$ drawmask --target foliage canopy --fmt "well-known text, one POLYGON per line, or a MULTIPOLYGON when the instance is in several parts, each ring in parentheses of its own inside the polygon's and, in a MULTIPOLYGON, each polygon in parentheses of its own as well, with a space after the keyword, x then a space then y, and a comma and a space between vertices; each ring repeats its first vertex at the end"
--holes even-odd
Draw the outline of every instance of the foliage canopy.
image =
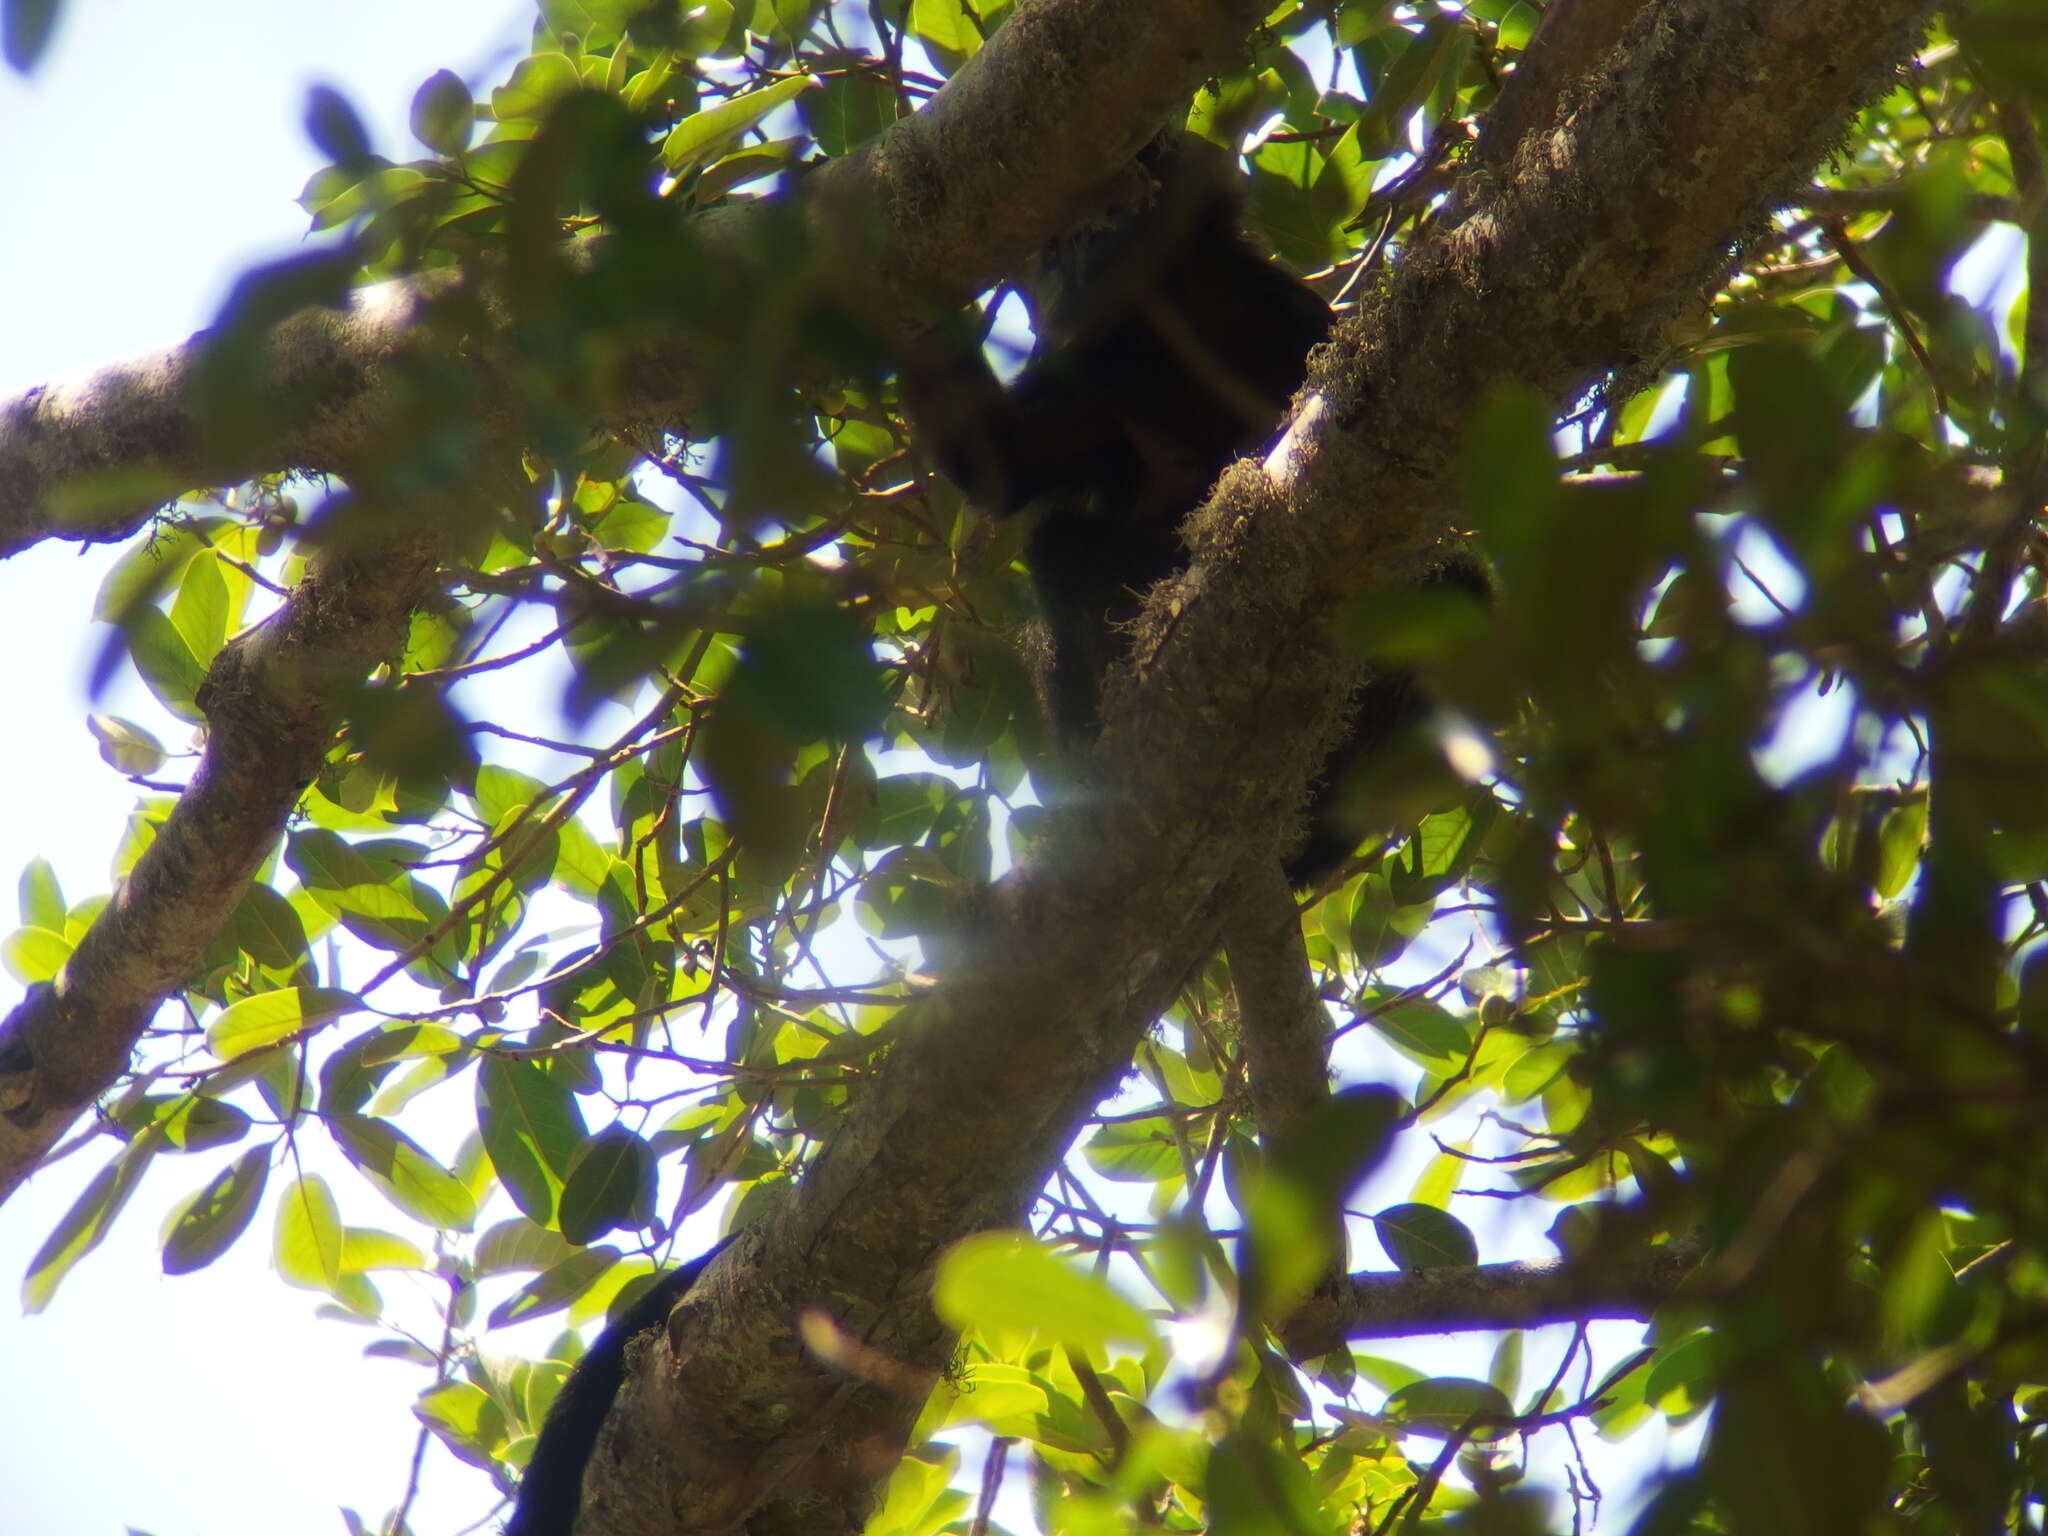
MULTIPOLYGON (((1457 523, 1499 580, 1489 616, 1380 587, 1335 613, 1333 646, 1420 669, 1446 709, 1448 756, 1379 787, 1401 819, 1298 914, 1319 1052, 1344 1090, 1289 1117, 1259 1113, 1257 1024, 1235 941, 1195 969, 1089 1109, 1014 1232, 969 1236, 937 1264, 938 1359, 866 1362, 859 1298, 811 1346, 856 1377, 928 1391, 866 1529, 875 1536, 980 1528, 948 1435, 975 1424, 1034 1458, 1036 1517, 1046 1531, 1576 1530, 1592 1493, 1525 1477, 1529 1445, 1713 1416, 1696 1466, 1669 1479, 1637 1529, 1794 1533, 2038 1529, 2048 1488, 2048 1152, 2028 1132, 2048 1093, 2048 542, 2048 320, 2026 302, 2044 256, 2048 24, 2013 2, 1938 24, 1807 184, 1794 164, 1712 295, 1670 294, 1662 356, 1609 356, 1607 386, 1561 404, 1514 380, 1465 397, 1456 439, 1417 448, 1458 466, 1457 523), (1426 1374, 1371 1352, 1374 1336, 1500 1328, 1490 1379, 1426 1374), (1484 1248, 1549 1227, 1561 1264, 1480 1265, 1484 1248), (1201 1318, 1225 1334, 1216 1366, 1190 1370, 1176 1343, 1201 1318), (1350 1214, 1352 1286, 1325 1280, 1336 1208, 1350 1214), (1633 1351, 1589 1320, 1641 1320, 1633 1351)), ((512 1364, 478 1350, 493 1326, 549 1315, 587 1324, 645 1281, 692 1213, 769 1223, 899 1057, 951 1047, 925 1010, 972 957, 994 877, 1074 852, 1053 834, 1087 773, 1051 760, 1017 638, 1030 610, 1017 530, 981 520, 919 462, 890 375, 896 331, 791 188, 873 148, 981 51, 1009 7, 711 0, 694 7, 543 3, 533 53, 482 98, 445 70, 418 88, 414 160, 386 159, 340 96, 315 93, 306 126, 331 162, 303 190, 321 253, 248 275, 192 371, 207 434, 262 446, 320 386, 269 359, 271 328, 383 278, 420 295, 407 346, 377 362, 383 411, 340 475, 274 471, 179 496, 111 569, 97 616, 173 722, 216 724, 234 702, 236 638, 324 559, 373 565, 430 519, 438 574, 383 651, 322 697, 333 715, 277 853, 209 933, 101 1107, 112 1155, 27 1277, 37 1307, 100 1239, 154 1158, 209 1153, 162 1230, 165 1270, 190 1272, 269 1226, 278 1273, 356 1319, 383 1323, 392 1272, 444 1283, 443 1345, 383 1339, 422 1368, 421 1419, 452 1453, 510 1482, 579 1342, 512 1364), (645 412, 648 337, 684 337, 703 380, 686 418, 645 412), (357 1225, 346 1181, 374 1191, 411 1225, 357 1225), (747 212, 739 262, 714 221, 747 212)), ((1494 112, 1568 3, 1340 4, 1280 4, 1185 108, 1187 130, 1244 151, 1250 223, 1282 259, 1375 314, 1405 257, 1453 223, 1494 112)), ((41 989, 118 910, 34 864, 0 955, 17 981, 41 989)), ((143 722, 95 716, 106 760, 148 785, 114 863, 125 878, 168 824, 189 759, 143 722)), ((912 1182, 903 1253, 952 1218, 912 1182)), ((101 478, 61 487, 59 520, 133 488, 101 478)), ((912 1171, 933 1189, 1001 1177, 968 1160, 912 1171)))

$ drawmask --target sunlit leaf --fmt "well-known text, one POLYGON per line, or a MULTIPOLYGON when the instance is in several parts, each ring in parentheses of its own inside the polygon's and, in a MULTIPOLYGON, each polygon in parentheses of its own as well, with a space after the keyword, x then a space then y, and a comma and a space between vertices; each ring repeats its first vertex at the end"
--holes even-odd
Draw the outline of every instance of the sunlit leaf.
POLYGON ((270 1167, 271 1148, 254 1146, 215 1174, 204 1186, 167 1216, 161 1236, 162 1263, 165 1274, 184 1274, 207 1266, 225 1252, 246 1229, 258 1209, 270 1167))
POLYGON ((1382 1209, 1371 1218, 1382 1245, 1399 1270, 1416 1270, 1469 1265, 1478 1262, 1477 1241, 1465 1224, 1446 1211, 1425 1205, 1401 1204, 1382 1209))
POLYGON ((337 1294, 342 1276, 341 1259, 346 1240, 337 1207, 325 1181, 316 1173, 297 1176, 279 1197, 272 1258, 282 1279, 294 1286, 337 1294))
POLYGON ((1034 1334, 1099 1351, 1112 1341, 1142 1343, 1153 1335, 1150 1320, 1099 1277, 1084 1273, 1019 1233, 982 1233, 954 1245, 940 1262, 933 1293, 935 1307, 952 1327, 973 1329, 1001 1338, 1034 1334))
POLYGON ((295 987, 257 994, 243 999, 222 1011, 207 1027, 207 1044, 216 1057, 226 1061, 288 1039, 302 1037, 328 1023, 358 1009, 362 1002, 352 993, 330 988, 305 988, 295 987))
POLYGON ((169 756, 155 735, 133 722, 110 714, 94 713, 87 716, 87 727, 100 744, 100 756, 121 773, 144 778, 159 771, 169 756))
POLYGON ((720 105, 702 110, 686 118, 664 138, 659 153, 662 164, 673 174, 724 153, 745 132, 773 110, 817 85, 812 76, 796 75, 746 93, 720 105))
POLYGON ((329 1113, 324 1120, 345 1156, 402 1211, 430 1227, 467 1231, 475 1218, 475 1203, 462 1183, 407 1136, 386 1122, 365 1116, 329 1113))

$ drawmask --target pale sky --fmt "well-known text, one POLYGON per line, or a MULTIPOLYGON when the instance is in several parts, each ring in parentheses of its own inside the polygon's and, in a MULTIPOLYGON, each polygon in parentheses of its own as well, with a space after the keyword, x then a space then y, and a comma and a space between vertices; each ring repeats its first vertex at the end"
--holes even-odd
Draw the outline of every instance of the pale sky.
MULTIPOLYGON (((405 127, 413 89, 440 66, 487 86, 524 53, 533 9, 519 0, 180 0, 68 0, 56 46, 29 83, 0 69, 0 190, 10 236, 0 243, 0 395, 175 340, 204 324, 245 265, 297 249, 307 221, 292 199, 321 160, 299 127, 305 88, 317 80, 341 87, 394 159, 419 154, 405 127)), ((46 1313, 24 1319, 17 1294, 26 1261, 112 1147, 99 1138, 82 1154, 37 1176, 0 1214, 0 1534, 22 1536, 266 1536, 343 1530, 337 1507, 354 1504, 373 1522, 400 1496, 413 1443, 412 1395, 425 1383, 416 1368, 361 1359, 368 1332, 315 1318, 316 1296, 285 1288, 269 1270, 267 1214, 222 1262, 192 1277, 163 1278, 155 1249, 162 1213, 201 1180, 213 1161, 163 1159, 103 1246, 71 1274, 46 1313)), ((101 890, 135 790, 100 758, 84 724, 84 678, 95 641, 84 621, 111 553, 50 544, 0 564, 0 713, 7 741, 0 758, 0 930, 14 926, 13 876, 34 855, 52 860, 72 901, 101 890)), ((487 1480, 435 1451, 414 1528, 451 1534, 487 1512, 487 1480)), ((185 744, 139 688, 118 689, 98 707, 133 713, 174 745, 185 744)), ((13 1005, 16 985, 0 978, 0 1009, 13 1005)))

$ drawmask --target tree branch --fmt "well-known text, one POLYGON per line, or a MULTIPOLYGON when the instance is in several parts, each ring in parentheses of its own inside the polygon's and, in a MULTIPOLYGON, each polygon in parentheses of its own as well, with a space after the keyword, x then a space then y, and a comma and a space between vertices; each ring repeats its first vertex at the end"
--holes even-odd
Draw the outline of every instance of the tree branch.
POLYGON ((1237 906, 1224 935, 1255 1122, 1262 1142, 1268 1144, 1329 1099, 1328 1057, 1329 1019, 1315 990, 1302 937, 1300 914, 1278 864, 1269 857, 1253 863, 1240 877, 1237 906))
MULTIPOLYGON (((973 294, 1044 241, 1083 192, 1126 162, 1168 112, 1229 55, 1260 11, 1247 0, 1043 0, 1021 10, 924 110, 886 134, 870 152, 836 163, 810 186, 813 232, 860 275, 846 286, 875 306, 867 319, 885 332, 912 328, 973 294), (1044 88, 1055 60, 1072 100, 1044 88)), ((391 651, 402 616, 430 590, 429 540, 403 535, 384 561, 367 554, 332 572, 316 569, 280 616, 219 658, 209 683, 214 700, 234 698, 276 634, 293 635, 290 698, 250 697, 251 707, 288 723, 271 737, 216 729, 199 772, 155 845, 51 988, 27 998, 0 1029, 0 1200, 29 1172, 74 1115, 115 1083, 141 1030, 227 920, 328 746, 334 721, 314 682, 332 694, 391 651)), ((0 406, 0 557, 49 536, 94 540, 126 537, 170 492, 287 468, 343 471, 370 456, 390 431, 395 383, 426 303, 454 287, 451 275, 360 292, 346 310, 306 309, 275 326, 264 341, 271 434, 260 442, 208 430, 202 376, 211 332, 68 386, 38 387, 0 406)), ((679 420, 701 400, 707 382, 685 337, 647 339, 628 359, 611 420, 679 420)), ((517 426, 492 337, 471 337, 472 422, 500 441, 517 426)), ((752 261, 763 208, 714 209, 692 223, 714 260, 752 261)), ((428 505, 400 522, 441 527, 428 505)))
MULTIPOLYGON (((1070 218, 1080 197, 1122 167, 1204 78, 1223 69, 1263 10, 1249 0, 1043 0, 1021 7, 930 103, 864 150, 834 163, 805 182, 812 233, 837 269, 826 291, 861 295, 863 320, 887 337, 912 333, 992 284, 1070 218)), ((394 411, 391 367, 431 302, 456 287, 456 274, 441 272, 361 291, 345 310, 305 309, 270 330, 261 352, 277 417, 262 440, 213 429, 206 410, 203 359, 215 332, 102 370, 80 383, 40 385, 0 404, 0 559, 48 537, 97 542, 129 536, 170 495, 280 470, 336 472, 388 437, 394 411)), ((700 407, 714 379, 686 334, 635 334, 598 423, 683 423, 700 407)), ((741 274, 758 269, 766 231, 783 229, 781 211, 756 202, 715 208, 690 221, 708 270, 741 274)), ((520 421, 510 357, 494 337, 471 337, 469 417, 485 432, 505 435, 520 421)))
MULTIPOLYGON (((1302 409, 1266 466, 1238 465, 1190 526, 1196 564, 1152 595, 1130 661, 1105 690, 1106 728, 1087 766, 1097 792, 1054 817, 1045 859, 1013 873, 959 918, 938 991, 905 1011, 896 1048, 786 1206, 729 1250, 670 1331, 680 1350, 643 1352, 598 1458, 583 1524, 595 1536, 746 1526, 757 1536, 856 1531, 918 1405, 902 1385, 943 1366, 952 1342, 928 1306, 930 1264, 958 1236, 1017 1221, 1090 1106, 1127 1070, 1133 1044, 1216 941, 1232 874, 1274 848, 1339 720, 1353 669, 1319 640, 1340 597, 1404 576, 1456 507, 1456 453, 1463 417, 1491 383, 1516 379, 1561 407, 1605 375, 1647 376, 1670 318, 1724 274, 1736 244, 1782 202, 1914 43, 1926 0, 1645 0, 1575 78, 1544 84, 1519 133, 1502 163, 1472 171, 1388 284, 1323 350, 1302 409), (797 1320, 817 1311, 898 1373, 835 1374, 802 1347, 797 1320)), ((1034 0, 923 113, 818 180, 821 227, 853 229, 838 208, 880 213, 881 239, 847 247, 886 278, 871 290, 884 323, 914 323, 925 282, 945 294, 979 286, 1047 234, 1082 189, 1118 164, 1257 21, 1258 6, 1197 0, 1034 0)), ((216 736, 168 849, 151 852, 49 996, 17 1011, 0 1070, 28 1050, 35 1077, 12 1101, 40 1129, 83 1104, 230 909, 320 756, 333 690, 375 662, 430 579, 433 540, 394 543, 400 571, 323 570, 264 631, 216 663, 216 736), (251 723, 272 713, 291 739, 269 756, 251 723)), ((64 473, 139 466, 178 478, 227 479, 370 440, 357 420, 289 425, 271 451, 226 464, 199 451, 188 353, 129 419, 134 453, 71 409, 88 445, 64 473)), ((30 493, 0 507, 0 550, 49 534, 49 465, 21 448, 50 422, 11 408, 0 422, 0 484, 22 474, 30 493)), ((665 343, 627 371, 631 401, 683 413, 693 400, 688 350, 665 343)), ((338 345, 326 385, 351 402, 349 378, 378 360, 338 345)), ((1499 1327, 1476 1292, 1457 1305, 1499 1327)))
POLYGON ((0 1201, 29 1174, 77 1116, 117 1081, 149 1020, 189 974, 237 906, 332 743, 338 699, 374 665, 397 656, 411 610, 433 590, 439 549, 434 520, 421 508, 410 533, 392 537, 388 526, 374 544, 338 542, 320 553, 283 608, 219 652, 198 695, 209 726, 207 743, 192 781, 109 904, 95 919, 53 983, 34 988, 0 1026, 0 1201))
POLYGON ((1474 1330, 1501 1330, 1605 1319, 1646 1320, 1695 1274, 1705 1254, 1704 1243, 1692 1239, 1636 1248, 1603 1262, 1556 1259, 1350 1275, 1336 1296, 1312 1296, 1280 1329, 1288 1357, 1298 1362, 1317 1358, 1353 1340, 1474 1330))
POLYGON ((795 1346, 788 1319, 815 1302, 873 1348, 923 1369, 942 1364, 949 1343, 926 1303, 929 1266, 946 1243, 981 1226, 1015 1220, 1089 1106, 1126 1069, 1133 1044, 1218 934, 1220 890, 1250 858, 1270 855, 1340 714, 1352 670, 1316 641, 1339 595, 1400 576, 1456 503, 1456 448, 1464 415, 1493 381, 1518 379, 1561 407, 1605 372, 1641 375, 1660 352, 1663 326, 1726 271, 1739 239, 1798 185, 1856 107, 1882 90, 1919 35, 1924 0, 1823 0, 1791 9, 1765 0, 1659 0, 1642 8, 1603 64, 1562 89, 1550 121, 1519 141, 1511 175, 1470 175, 1436 230, 1321 355, 1305 405, 1264 469, 1239 464, 1188 528, 1198 555, 1187 575, 1157 588, 1105 696, 1106 727, 1087 765, 1095 791, 1053 818, 1045 858, 1005 879, 959 924, 939 992, 911 1008, 899 1046, 783 1210, 727 1256, 734 1276, 690 1333, 692 1352, 633 1384, 624 1411, 643 1432, 602 1447, 600 1479, 622 1490, 585 1517, 601 1536, 746 1523, 755 1534, 853 1530, 869 1504, 863 1480, 914 1405, 822 1371, 795 1346), (809 1468, 788 1466, 792 1435, 802 1437, 809 1468))

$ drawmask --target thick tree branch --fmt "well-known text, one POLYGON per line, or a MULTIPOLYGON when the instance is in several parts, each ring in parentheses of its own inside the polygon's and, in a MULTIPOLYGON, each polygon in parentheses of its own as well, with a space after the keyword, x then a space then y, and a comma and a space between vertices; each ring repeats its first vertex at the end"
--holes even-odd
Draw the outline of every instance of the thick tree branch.
POLYGON ((186 979, 241 899, 332 742, 338 698, 378 663, 396 658, 411 610, 432 591, 439 548, 427 509, 420 509, 411 533, 393 538, 388 527, 373 545, 339 543, 322 552, 281 610, 228 645, 216 658, 198 698, 209 724, 207 744, 193 780, 109 904, 94 921, 53 984, 35 988, 0 1026, 0 1201, 28 1175, 79 1114, 118 1080, 140 1035, 165 999, 186 979))
MULTIPOLYGON (((924 110, 883 137, 872 152, 836 164, 810 187, 817 236, 859 275, 844 286, 873 303, 870 323, 899 332, 970 296, 1047 237, 1085 191, 1128 160, 1173 105, 1222 64, 1260 10, 1245 0, 1046 0, 1021 10, 924 110)), ((430 590, 431 540, 407 534, 389 553, 315 571, 279 617, 218 659, 209 687, 213 701, 238 699, 244 677, 262 676, 249 705, 284 724, 271 735, 215 727, 206 758, 162 835, 52 988, 29 997, 0 1030, 0 1198, 25 1176, 77 1112, 115 1083, 141 1030, 226 921, 329 744, 332 695, 390 652, 405 613, 430 590), (288 697, 268 698, 266 646, 289 634, 288 697)), ((341 470, 375 455, 406 392, 393 389, 424 304, 453 284, 439 276, 365 291, 346 310, 306 309, 273 328, 265 342, 270 436, 259 441, 209 431, 203 400, 207 332, 172 350, 105 370, 83 384, 36 389, 0 406, 0 557, 47 536, 105 540, 133 532, 168 492, 285 468, 341 470)), ((701 399, 706 382, 685 337, 650 340, 627 361, 613 419, 676 421, 701 399)), ((473 424, 502 439, 517 423, 490 337, 472 337, 473 424)), ((763 210, 741 206, 701 216, 692 230, 718 261, 750 262, 763 210)), ((414 526, 435 524, 434 508, 414 507, 414 526)))
POLYGON ((1111 679, 1093 769, 1097 794, 1059 816, 1045 858, 1005 880, 959 925, 939 993, 914 1008, 902 1043, 781 1214, 727 1257, 732 1273, 688 1333, 688 1352, 635 1379, 622 1418, 657 1431, 612 1439, 601 1452, 599 1482, 614 1488, 585 1518, 603 1536, 747 1524, 755 1533, 852 1530, 868 1505, 862 1481, 913 1409, 885 1387, 825 1372, 796 1343, 790 1318, 816 1305, 877 1353, 921 1370, 942 1364, 948 1343, 924 1301, 929 1264, 948 1240, 1016 1215, 1088 1107, 1126 1066, 1133 1043, 1218 934, 1218 893, 1243 862, 1275 846, 1339 713, 1350 671, 1313 642, 1336 595, 1395 577, 1455 506, 1456 449, 1463 417, 1491 382, 1517 379, 1561 407, 1608 371, 1634 374, 1658 355, 1665 323, 1725 272, 1737 244, 1803 176, 1912 47, 1927 6, 1919 0, 1825 0, 1790 8, 1765 0, 1659 0, 1640 9, 1601 64, 1557 92, 1555 112, 1520 138, 1509 174, 1468 176, 1445 219, 1322 357, 1306 406, 1264 473, 1240 464, 1191 526, 1199 556, 1185 577, 1154 591, 1131 664, 1111 679))
POLYGON ((1558 119, 1561 96, 1606 58, 1651 0, 1553 0, 1542 25, 1518 62, 1512 82, 1486 116, 1478 142, 1479 157, 1493 168, 1506 168, 1530 131, 1550 128, 1558 119))
MULTIPOLYGON (((835 269, 827 290, 860 295, 864 320, 886 336, 906 334, 990 285, 1071 216, 1080 197, 1119 169, 1205 76, 1221 71, 1262 9, 1246 0, 1041 0, 1020 10, 919 114, 898 124, 869 150, 835 163, 807 182, 814 233, 835 269)), ((440 273, 364 291, 347 310, 303 310, 270 331, 264 349, 277 418, 261 440, 210 426, 203 385, 207 331, 174 348, 103 369, 80 383, 43 385, 0 403, 0 558, 48 537, 95 541, 127 537, 171 494, 285 469, 337 472, 388 439, 393 412, 391 360, 405 347, 426 302, 450 290, 454 277, 440 273)), ((637 335, 599 418, 605 423, 682 423, 700 406, 712 381, 687 335, 637 335)), ((711 210, 690 223, 709 270, 755 271, 769 231, 783 228, 779 212, 755 203, 711 210)), ((498 339, 472 337, 469 415, 479 427, 502 435, 517 428, 516 370, 498 339)))
MULTIPOLYGON (((1127 1067, 1134 1042, 1216 941, 1233 872, 1274 848, 1338 719, 1351 669, 1314 640, 1338 597, 1398 577, 1454 510, 1456 449, 1464 415, 1492 382, 1516 379, 1561 406, 1605 374, 1648 371, 1669 318, 1723 274, 1735 245, 1793 188, 1913 43, 1924 0, 1644 0, 1604 47, 1546 83, 1500 166, 1479 165, 1393 279, 1324 352, 1304 408, 1266 471, 1239 465, 1194 523, 1195 567, 1154 594, 1132 663, 1110 682, 1091 798, 1055 818, 1047 854, 964 912, 943 953, 945 986, 910 1009, 882 1073, 785 1208, 730 1251, 671 1334, 680 1350, 644 1350, 600 1456, 583 1525, 594 1536, 718 1528, 824 1536, 857 1530, 917 1406, 915 1385, 951 1348, 927 1301, 930 1264, 959 1235, 1016 1221, 1082 1117, 1127 1067), (798 1329, 851 1341, 828 1369, 798 1329)), ((1037 0, 928 109, 820 181, 822 227, 848 229, 847 204, 880 212, 881 239, 844 259, 874 265, 877 310, 909 324, 924 284, 944 294, 978 287, 1040 238, 1242 37, 1259 7, 1185 0, 1037 0)), ((46 1003, 27 1004, 6 1048, 50 1063, 15 1102, 38 1130, 90 1098, 151 1008, 179 979, 177 925, 195 954, 232 906, 324 746, 325 700, 374 661, 430 578, 432 543, 379 556, 398 573, 333 572, 331 603, 295 594, 287 621, 215 674, 216 689, 247 680, 252 713, 225 709, 178 841, 139 870, 46 1003), (281 751, 248 724, 272 711, 281 751)), ((367 354, 340 347, 321 383, 339 389, 341 443, 310 419, 282 433, 284 453, 207 459, 183 371, 146 391, 118 437, 67 417, 94 447, 56 464, 47 447, 54 421, 0 412, 0 481, 30 488, 0 507, 0 550, 46 535, 50 474, 140 466, 180 480, 222 480, 331 452, 337 465, 372 435, 381 331, 367 354)), ((688 353, 678 347, 627 372, 640 417, 686 412, 695 397, 688 353)))
POLYGON ((212 333, 200 332, 181 345, 109 366, 82 380, 38 386, 0 404, 0 559, 50 536, 89 542, 127 537, 164 501, 195 486, 226 484, 276 469, 332 470, 361 455, 383 423, 388 364, 403 348, 420 308, 420 294, 447 288, 445 278, 414 287, 395 283, 362 292, 346 311, 308 309, 275 326, 264 345, 272 395, 293 402, 264 441, 234 440, 210 429, 202 400, 205 351, 212 333))

